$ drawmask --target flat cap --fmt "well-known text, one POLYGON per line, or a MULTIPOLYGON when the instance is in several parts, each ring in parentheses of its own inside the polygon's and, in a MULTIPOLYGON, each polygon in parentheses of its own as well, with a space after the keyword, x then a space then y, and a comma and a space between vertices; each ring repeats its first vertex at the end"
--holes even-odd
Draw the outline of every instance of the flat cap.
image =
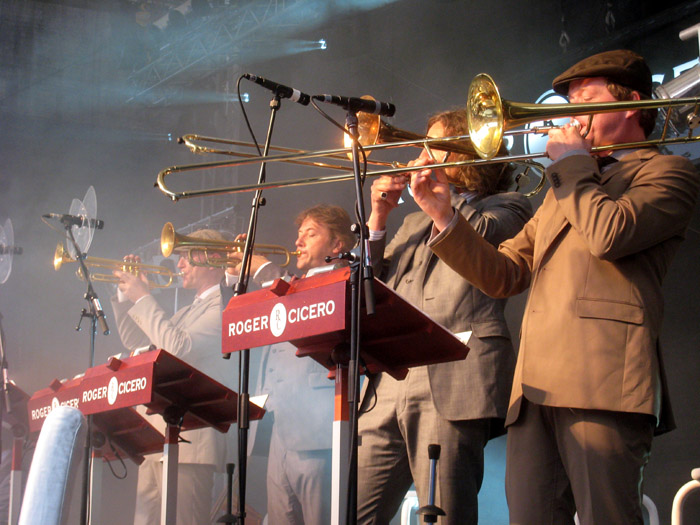
POLYGON ((641 94, 651 96, 652 88, 652 79, 651 72, 643 57, 629 50, 613 50, 597 54, 580 61, 555 78, 552 84, 555 92, 567 96, 570 82, 584 78, 603 77, 630 89, 637 91, 641 94))

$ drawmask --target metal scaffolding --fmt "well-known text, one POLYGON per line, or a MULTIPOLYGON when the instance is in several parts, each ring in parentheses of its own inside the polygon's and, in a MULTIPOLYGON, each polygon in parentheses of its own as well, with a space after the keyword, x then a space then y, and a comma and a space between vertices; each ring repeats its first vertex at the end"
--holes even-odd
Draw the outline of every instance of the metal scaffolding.
POLYGON ((182 36, 164 46, 157 57, 140 69, 129 76, 128 80, 131 94, 127 103, 158 104, 163 96, 158 91, 186 85, 215 73, 223 67, 231 67, 239 61, 240 45, 262 28, 276 32, 288 29, 292 26, 285 15, 293 8, 298 8, 306 0, 255 0, 248 2, 237 2, 215 8, 210 14, 193 23, 182 36))

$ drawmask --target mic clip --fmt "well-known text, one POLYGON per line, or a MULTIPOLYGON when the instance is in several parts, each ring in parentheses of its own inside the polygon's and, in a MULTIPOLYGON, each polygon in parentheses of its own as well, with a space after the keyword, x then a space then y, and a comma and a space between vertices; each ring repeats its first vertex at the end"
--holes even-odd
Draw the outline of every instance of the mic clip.
POLYGON ((355 253, 351 252, 343 252, 335 256, 326 256, 324 259, 326 263, 330 263, 335 260, 346 260, 352 263, 357 261, 358 257, 355 253))

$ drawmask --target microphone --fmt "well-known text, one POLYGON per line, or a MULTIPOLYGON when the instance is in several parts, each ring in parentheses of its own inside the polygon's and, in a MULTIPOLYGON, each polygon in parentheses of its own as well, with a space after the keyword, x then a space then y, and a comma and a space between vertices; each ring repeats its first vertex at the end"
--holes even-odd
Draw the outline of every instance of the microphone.
POLYGON ((436 523, 439 516, 444 516, 447 514, 441 508, 435 505, 435 501, 436 483, 437 479, 436 475, 437 463, 440 456, 441 448, 439 444, 430 444, 428 447, 428 454, 430 462, 430 473, 429 484, 428 505, 422 507, 418 509, 417 514, 424 516, 423 521, 426 523, 436 523))
POLYGON ((48 219, 54 219, 58 220, 64 224, 64 226, 76 226, 80 227, 85 226, 89 226, 96 229, 103 229, 105 221, 97 219, 88 219, 82 216, 77 216, 66 214, 47 213, 41 216, 48 219))
POLYGON ((297 102, 303 105, 308 105, 310 101, 310 96, 298 90, 275 82, 270 80, 247 73, 245 73, 241 76, 273 92, 278 96, 282 98, 287 98, 295 102, 297 102))
POLYGON ((392 104, 378 101, 372 99, 368 99, 353 97, 348 97, 323 94, 325 95, 314 95, 312 99, 340 106, 349 111, 358 112, 362 112, 390 117, 394 115, 396 107, 392 104))

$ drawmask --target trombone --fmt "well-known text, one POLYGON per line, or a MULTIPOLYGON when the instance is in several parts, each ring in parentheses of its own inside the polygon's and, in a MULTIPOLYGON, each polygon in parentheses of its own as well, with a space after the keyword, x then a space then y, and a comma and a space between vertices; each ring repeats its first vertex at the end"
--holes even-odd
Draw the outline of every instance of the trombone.
MULTIPOLYGON (((672 111, 667 111, 661 137, 657 139, 595 147, 591 149, 592 153, 608 150, 692 142, 700 140, 699 136, 692 136, 692 131, 697 125, 697 116, 700 105, 700 98, 671 98, 629 101, 557 104, 534 104, 513 102, 502 99, 492 78, 486 74, 479 74, 472 81, 469 88, 467 102, 467 111, 469 134, 473 146, 481 159, 494 159, 506 131, 527 123, 558 118, 637 109, 670 109, 688 106, 693 108, 687 119, 689 126, 688 135, 671 138, 666 137, 672 111)), ((503 161, 533 158, 531 154, 504 158, 503 161)))
MULTIPOLYGON (((219 161, 170 167, 159 172, 155 186, 174 201, 187 198, 239 193, 258 190, 353 180, 352 167, 322 162, 310 162, 306 159, 326 158, 348 161, 348 147, 315 151, 296 150, 289 148, 271 147, 286 152, 265 157, 254 156, 236 151, 204 146, 199 142, 209 142, 234 146, 238 145, 253 146, 249 143, 190 134, 182 137, 180 142, 186 144, 193 153, 214 153, 244 158, 231 161, 219 161), (206 169, 242 166, 262 162, 287 162, 346 171, 340 174, 236 186, 196 190, 174 191, 166 186, 165 178, 174 173, 206 169)), ((471 143, 468 135, 431 138, 396 128, 382 121, 379 116, 359 112, 358 117, 359 140, 367 154, 375 150, 405 147, 433 148, 477 157, 476 152, 471 143)), ((524 171, 516 176, 516 181, 533 171, 538 172, 539 183, 527 196, 535 195, 544 185, 544 166, 530 159, 517 159, 508 157, 496 160, 478 158, 432 164, 435 169, 442 168, 512 162, 521 166, 524 171)), ((366 173, 366 177, 403 175, 416 169, 399 163, 372 160, 367 163, 386 166, 385 168, 366 173)), ((530 131, 545 132, 552 127, 540 127, 530 131)), ((526 133, 523 131, 512 131, 512 135, 526 133)))
MULTIPOLYGON (((172 223, 166 222, 161 233, 161 252, 164 257, 168 257, 176 250, 186 250, 188 263, 193 266, 214 267, 226 268, 231 262, 228 258, 216 257, 211 257, 208 251, 233 253, 242 252, 245 245, 245 241, 220 241, 200 238, 179 234, 175 231, 172 223), (194 256, 195 251, 204 253, 201 260, 197 260, 194 256)), ((285 268, 289 263, 292 255, 297 256, 300 252, 288 250, 282 246, 267 244, 256 244, 253 249, 253 254, 264 255, 281 255, 286 258, 280 266, 285 268)))
MULTIPOLYGON (((525 175, 532 170, 542 172, 538 187, 527 195, 531 196, 544 185, 544 167, 533 160, 547 155, 539 153, 500 157, 495 157, 503 138, 509 135, 547 132, 552 126, 535 127, 529 130, 511 130, 522 124, 559 118, 607 112, 649 108, 667 109, 661 137, 638 142, 615 144, 592 148, 591 153, 619 149, 688 143, 700 140, 700 136, 692 136, 693 131, 700 121, 700 98, 696 97, 572 104, 536 104, 511 102, 501 98, 495 84, 489 75, 479 74, 470 84, 466 107, 469 124, 469 135, 436 139, 424 138, 417 140, 371 144, 364 146, 365 151, 395 147, 435 145, 440 143, 440 149, 445 149, 444 144, 451 141, 469 142, 480 158, 471 160, 433 164, 432 168, 440 168, 498 163, 513 163, 525 167, 525 175), (671 120, 672 109, 683 111, 692 107, 687 117, 688 131, 687 136, 666 137, 671 120)), ((312 151, 297 150, 267 157, 249 157, 241 160, 195 164, 167 168, 158 174, 156 185, 160 190, 174 201, 184 198, 236 193, 265 189, 345 181, 354 178, 351 174, 333 175, 267 183, 176 192, 166 187, 165 178, 170 174, 186 171, 224 167, 234 167, 247 164, 266 162, 290 162, 323 157, 332 158, 349 153, 347 148, 330 150, 312 151)), ((391 168, 370 172, 365 176, 401 175, 414 169, 410 167, 396 165, 391 168)), ((219 150, 201 148, 200 152, 224 153, 219 150)), ((234 144, 223 139, 211 139, 217 143, 234 144)), ((238 152, 226 151, 229 155, 244 156, 238 152)), ((324 166, 336 169, 346 169, 336 165, 324 166)), ((201 139, 206 137, 193 136, 201 139)))
MULTIPOLYGON (((174 278, 180 275, 163 266, 143 264, 96 257, 87 256, 84 260, 86 266, 90 268, 96 268, 121 271, 139 275, 140 273, 158 275, 162 276, 167 279, 167 283, 161 284, 149 280, 149 286, 152 288, 168 288, 173 282, 174 278)), ((59 242, 56 248, 53 261, 54 269, 57 271, 66 263, 78 262, 73 258, 64 250, 63 243, 59 242)), ((109 273, 92 273, 91 277, 94 281, 119 284, 119 278, 109 273)), ((82 270, 80 267, 75 273, 79 278, 83 279, 82 270)))

